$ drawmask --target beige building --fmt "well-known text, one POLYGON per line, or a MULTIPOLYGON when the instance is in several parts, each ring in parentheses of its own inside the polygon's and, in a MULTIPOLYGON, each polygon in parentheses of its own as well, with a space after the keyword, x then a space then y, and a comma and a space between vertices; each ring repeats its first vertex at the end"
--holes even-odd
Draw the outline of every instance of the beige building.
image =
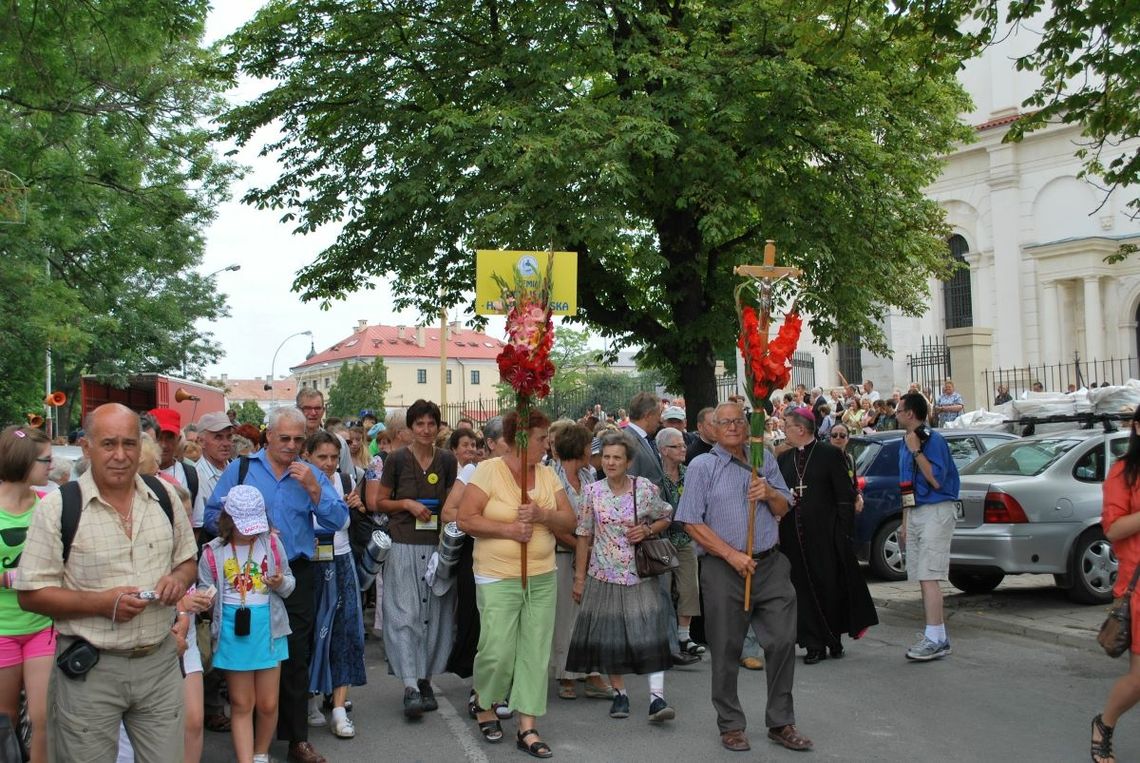
POLYGON ((335 383, 343 363, 371 364, 377 356, 382 358, 386 367, 390 386, 384 402, 388 412, 404 408, 421 398, 439 402, 441 398, 441 369, 445 376, 447 402, 452 403, 495 398, 499 375, 496 358, 504 345, 502 341, 451 322, 444 330, 446 365, 441 367, 440 326, 419 327, 372 325, 361 319, 350 335, 290 370, 298 389, 315 388, 327 394, 335 383))

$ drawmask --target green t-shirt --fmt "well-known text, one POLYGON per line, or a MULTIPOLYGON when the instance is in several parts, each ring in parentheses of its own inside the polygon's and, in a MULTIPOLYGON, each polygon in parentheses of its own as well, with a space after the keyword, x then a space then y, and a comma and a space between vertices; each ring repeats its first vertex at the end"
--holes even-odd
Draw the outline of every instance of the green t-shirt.
MULTIPOLYGON (((41 502, 37 499, 32 507, 22 514, 12 514, 0 509, 0 571, 7 572, 16 569, 25 544, 27 532, 34 512, 39 506, 41 502)), ((10 588, 0 588, 0 636, 26 635, 39 632, 53 625, 50 618, 23 610, 19 606, 16 591, 10 588)))

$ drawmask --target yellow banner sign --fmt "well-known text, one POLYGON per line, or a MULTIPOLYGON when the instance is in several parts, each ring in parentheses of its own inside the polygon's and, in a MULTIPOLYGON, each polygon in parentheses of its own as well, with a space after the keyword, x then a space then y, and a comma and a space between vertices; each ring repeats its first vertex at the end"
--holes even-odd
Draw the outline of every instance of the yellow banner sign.
POLYGON ((572 315, 576 313, 577 252, 477 250, 476 269, 476 313, 484 315, 502 314, 501 291, 495 280, 496 274, 509 283, 513 283, 517 273, 525 281, 533 280, 533 284, 537 286, 546 270, 548 257, 554 256, 552 275, 552 312, 556 315, 572 315))

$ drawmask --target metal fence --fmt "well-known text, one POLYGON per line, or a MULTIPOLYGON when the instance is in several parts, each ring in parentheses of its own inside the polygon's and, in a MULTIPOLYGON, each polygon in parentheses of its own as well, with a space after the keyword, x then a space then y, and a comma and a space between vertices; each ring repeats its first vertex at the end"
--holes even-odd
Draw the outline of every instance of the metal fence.
POLYGON ((815 362, 814 358, 809 352, 801 351, 793 352, 791 363, 792 367, 791 380, 793 387, 799 384, 803 384, 809 391, 816 386, 815 362))
POLYGON ((1024 391, 1068 392, 1076 389, 1107 385, 1119 385, 1131 378, 1140 378, 1140 368, 1137 357, 1084 361, 1075 355, 1072 363, 1028 365, 1022 367, 989 369, 983 372, 986 388, 995 396, 999 385, 1007 387, 1009 394, 1016 398, 1024 391))
POLYGON ((930 390, 937 394, 941 389, 946 380, 952 377, 949 349, 942 339, 935 337, 922 337, 919 353, 907 354, 907 363, 909 370, 909 382, 918 382, 923 390, 930 390))

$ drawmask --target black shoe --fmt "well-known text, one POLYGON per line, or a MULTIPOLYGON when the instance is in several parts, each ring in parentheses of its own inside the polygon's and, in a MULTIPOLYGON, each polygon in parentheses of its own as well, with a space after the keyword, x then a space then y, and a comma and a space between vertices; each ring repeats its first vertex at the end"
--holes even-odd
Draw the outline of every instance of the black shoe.
POLYGON ((675 719, 675 710, 667 704, 666 700, 662 697, 654 697, 649 708, 649 714, 648 718, 650 722, 657 723, 675 719))
POLYGON ((628 718, 630 713, 630 706, 628 694, 619 693, 614 696, 609 713, 610 717, 620 719, 628 718))
POLYGON ((681 666, 686 666, 694 664, 701 661, 701 657, 697 654, 688 653, 682 650, 682 652, 671 654, 674 665, 681 666))
POLYGON ((467 704, 467 708, 469 716, 472 720, 476 719, 478 713, 480 709, 478 706, 476 698, 476 693, 473 688, 470 692, 467 704))
POLYGON ((843 646, 841 644, 829 647, 829 654, 832 659, 842 659, 845 655, 845 651, 843 646))
POLYGON ((424 679, 417 682, 422 699, 423 705, 423 711, 428 712, 438 710, 438 704, 431 684, 429 680, 424 679))
POLYGON ((418 690, 409 687, 405 688, 403 704, 405 717, 409 719, 416 719, 421 718, 425 710, 424 701, 422 694, 418 690))
POLYGON ((707 649, 705 645, 687 639, 680 642, 680 651, 683 653, 696 655, 700 656, 706 653, 707 649))
POLYGON ((819 662, 827 659, 827 652, 823 649, 808 649, 804 659, 804 664, 809 665, 817 664, 819 662))

